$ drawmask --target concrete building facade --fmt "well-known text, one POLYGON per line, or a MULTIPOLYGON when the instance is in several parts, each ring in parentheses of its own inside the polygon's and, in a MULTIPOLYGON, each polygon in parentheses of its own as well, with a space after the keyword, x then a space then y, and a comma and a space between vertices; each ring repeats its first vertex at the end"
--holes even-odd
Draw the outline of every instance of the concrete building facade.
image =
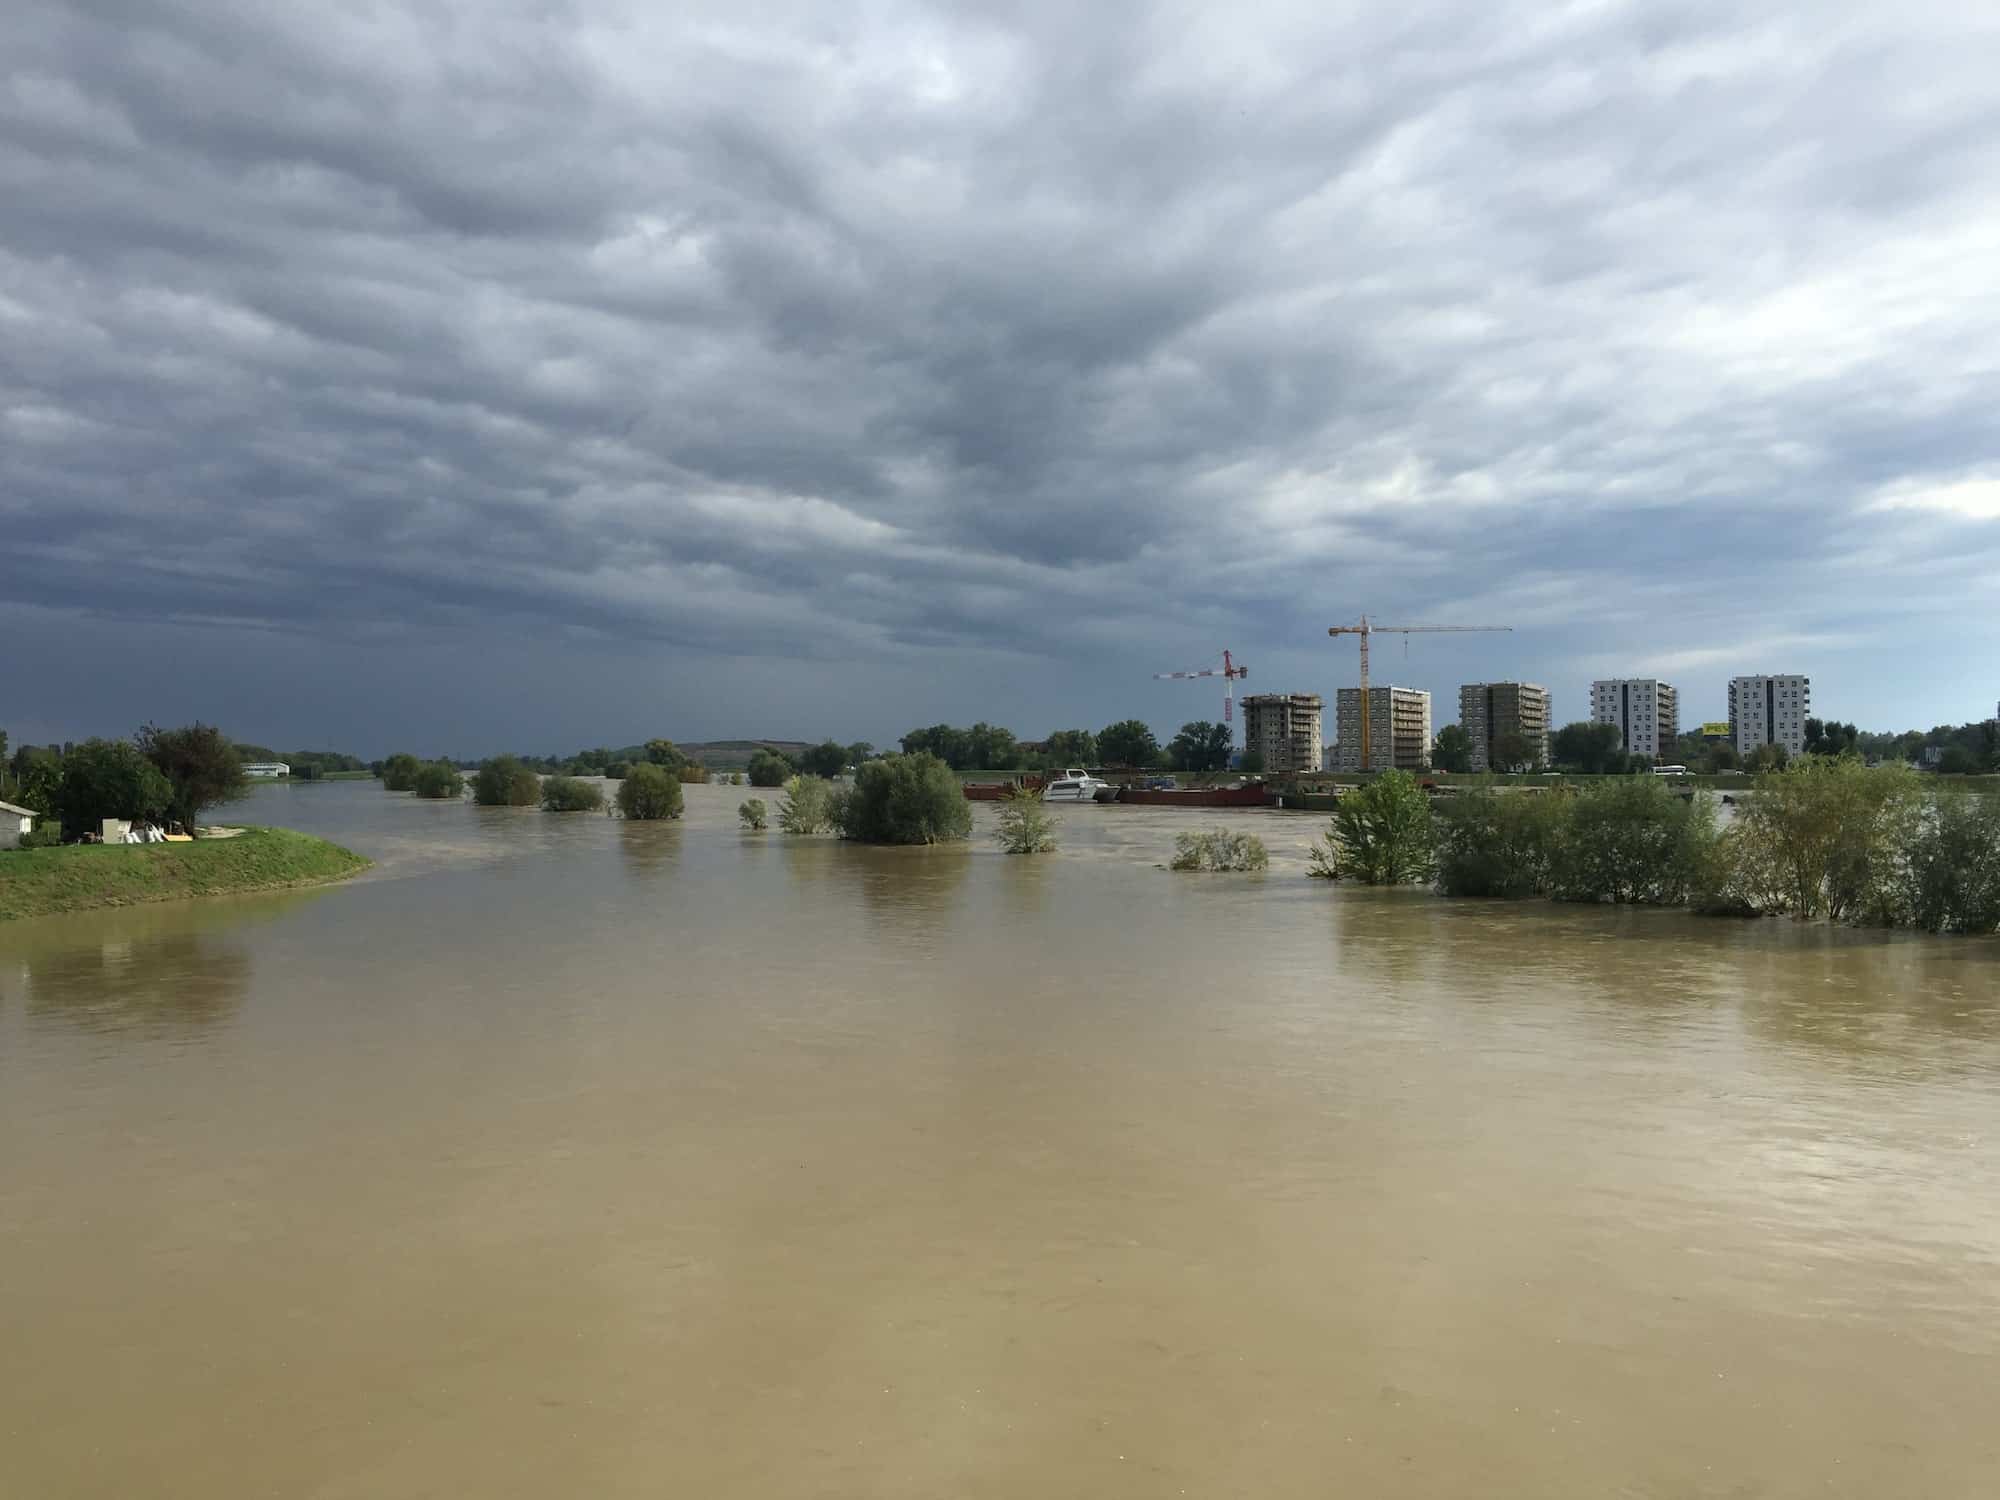
POLYGON ((1549 760, 1550 696, 1545 686, 1518 682, 1466 684, 1460 688, 1459 722, 1471 741, 1471 770, 1484 773, 1496 768, 1496 747, 1510 736, 1519 736, 1527 747, 1530 766, 1546 766, 1549 760))
POLYGON ((1613 726, 1621 732, 1621 749, 1659 761, 1670 762, 1676 758, 1679 735, 1677 688, 1657 679, 1594 680, 1591 686, 1591 721, 1613 726))
POLYGON ((1369 694, 1369 765, 1361 765, 1361 696, 1359 688, 1339 688, 1336 698, 1336 721, 1338 741, 1338 770, 1347 771, 1398 769, 1417 770, 1429 768, 1432 734, 1431 702, 1429 692, 1398 687, 1370 685, 1369 694))
POLYGON ((1810 715, 1810 678, 1802 675, 1761 675, 1733 677, 1729 684, 1729 718, 1732 742, 1739 755, 1747 759, 1765 744, 1778 744, 1793 756, 1803 752, 1805 719, 1810 715))
POLYGON ((1245 751, 1260 753, 1266 774, 1300 775, 1317 773, 1321 768, 1323 699, 1318 694, 1259 694, 1242 698, 1245 751))

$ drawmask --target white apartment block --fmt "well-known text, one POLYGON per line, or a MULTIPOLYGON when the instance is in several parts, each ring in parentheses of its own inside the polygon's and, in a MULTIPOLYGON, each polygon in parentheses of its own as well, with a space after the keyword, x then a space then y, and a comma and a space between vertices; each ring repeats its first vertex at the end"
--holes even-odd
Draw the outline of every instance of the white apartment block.
POLYGON ((1621 732, 1621 749, 1659 761, 1673 761, 1679 736, 1677 688, 1656 679, 1615 679, 1593 681, 1591 688, 1591 721, 1611 725, 1621 732))
POLYGON ((1420 770, 1429 767, 1432 735, 1431 701, 1428 691, 1372 685, 1369 690, 1369 754, 1367 767, 1361 765, 1360 689, 1340 688, 1336 697, 1337 769, 1344 771, 1397 769, 1420 770))
POLYGON ((1810 715, 1810 678, 1798 674, 1732 677, 1729 684, 1729 718, 1732 742, 1739 755, 1747 759, 1763 744, 1779 744, 1792 756, 1803 752, 1805 719, 1810 715))

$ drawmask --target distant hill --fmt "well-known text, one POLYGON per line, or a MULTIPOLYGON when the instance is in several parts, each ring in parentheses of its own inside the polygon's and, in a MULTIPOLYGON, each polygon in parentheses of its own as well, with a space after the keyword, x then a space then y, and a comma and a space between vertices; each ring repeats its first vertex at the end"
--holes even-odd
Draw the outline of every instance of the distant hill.
POLYGON ((767 747, 789 757, 810 748, 811 742, 765 739, 744 739, 704 742, 676 742, 679 749, 693 760, 711 769, 740 769, 747 766, 755 751, 767 747))

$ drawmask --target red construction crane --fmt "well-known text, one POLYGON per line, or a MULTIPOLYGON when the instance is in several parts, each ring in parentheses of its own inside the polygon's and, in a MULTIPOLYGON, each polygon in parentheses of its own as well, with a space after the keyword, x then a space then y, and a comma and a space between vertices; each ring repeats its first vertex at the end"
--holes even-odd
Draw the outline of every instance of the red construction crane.
POLYGON ((1204 669, 1153 674, 1156 680, 1187 680, 1220 676, 1225 680, 1224 719, 1225 723, 1233 723, 1233 688, 1235 680, 1247 677, 1247 667, 1236 665, 1229 651, 1225 649, 1221 654, 1222 666, 1218 668, 1212 666, 1204 669))
POLYGON ((1369 770, 1370 756, 1369 639, 1373 633, 1398 633, 1406 636, 1413 633, 1476 632, 1511 632, 1512 627, 1486 626, 1385 626, 1372 623, 1364 614, 1357 624, 1329 627, 1328 633, 1331 638, 1351 634, 1359 637, 1360 668, 1359 688, 1360 750, 1359 768, 1364 771, 1369 770))

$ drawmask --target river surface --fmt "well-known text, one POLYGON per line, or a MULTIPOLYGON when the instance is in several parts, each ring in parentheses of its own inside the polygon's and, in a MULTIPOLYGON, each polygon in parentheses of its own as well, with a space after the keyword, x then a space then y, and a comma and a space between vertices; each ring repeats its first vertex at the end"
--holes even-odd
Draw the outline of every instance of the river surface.
POLYGON ((0 924, 0 1497, 58 1497, 1135 1497, 1990 1497, 2000 1493, 2000 944, 1333 889, 1302 875, 1315 815, 1065 808, 1060 853, 1009 859, 991 847, 880 851, 736 830, 737 789, 693 787, 680 825, 429 804, 355 783, 260 787, 242 816, 333 835, 379 863, 342 888, 0 924), (1174 875, 1161 868, 1176 828, 1220 821, 1264 833, 1275 855, 1266 876, 1174 875))

